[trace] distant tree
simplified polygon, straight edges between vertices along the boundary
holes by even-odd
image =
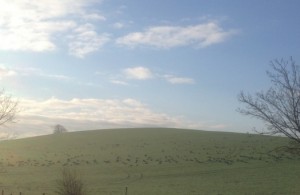
[[[5,125],[12,122],[15,122],[15,118],[17,113],[19,112],[18,105],[18,101],[13,99],[12,96],[5,94],[5,92],[6,91],[2,90],[0,92],[0,125]]]
[[[242,91],[238,96],[239,101],[245,105],[244,109],[239,108],[238,111],[242,114],[247,115],[259,119],[264,122],[267,127],[267,131],[260,133],[273,134],[282,134],[300,144],[300,68],[292,58],[289,60],[283,60],[285,59],[271,61],[270,66],[271,64],[272,71],[267,71],[267,74],[273,85],[266,91],[258,92],[254,95],[246,94]]]
[[[67,129],[62,125],[58,124],[54,126],[53,134],[55,134],[66,133],[67,131]]]

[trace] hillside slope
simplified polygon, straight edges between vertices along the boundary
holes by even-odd
[[[0,186],[6,191],[16,193],[21,191],[25,194],[35,195],[45,193],[54,195],[55,181],[59,178],[62,167],[70,167],[80,173],[90,194],[124,194],[124,189],[128,186],[128,194],[236,194],[298,194],[300,190],[298,183],[300,172],[300,157],[296,155],[277,148],[289,144],[286,138],[231,133],[198,131],[190,130],[150,128],[146,129],[125,129],[86,131],[8,141],[0,142]]]

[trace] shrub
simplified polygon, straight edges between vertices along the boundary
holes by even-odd
[[[62,171],[62,177],[61,179],[57,181],[57,189],[56,193],[60,195],[84,195],[84,185],[81,178],[80,178],[75,170],[71,170],[67,168],[63,168]]]

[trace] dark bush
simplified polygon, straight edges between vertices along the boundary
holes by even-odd
[[[71,170],[68,168],[63,168],[62,171],[62,177],[61,179],[57,181],[57,189],[56,193],[60,195],[85,195],[84,190],[84,185],[81,178],[80,177],[75,170]]]

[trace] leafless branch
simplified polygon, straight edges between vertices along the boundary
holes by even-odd
[[[273,85],[269,90],[256,93],[255,95],[245,94],[242,90],[237,99],[246,106],[243,108],[239,108],[238,111],[242,114],[257,118],[265,122],[269,134],[282,134],[299,143],[300,143],[300,71],[299,67],[292,58],[287,61],[282,59],[271,61],[270,65],[273,71],[268,71],[267,73]]]
[[[4,90],[3,90],[1,91],[0,92],[0,125],[4,125],[11,122],[15,122],[15,119],[16,115],[19,111],[18,107],[19,103],[18,101],[13,99],[12,96],[8,95],[6,95]]]

